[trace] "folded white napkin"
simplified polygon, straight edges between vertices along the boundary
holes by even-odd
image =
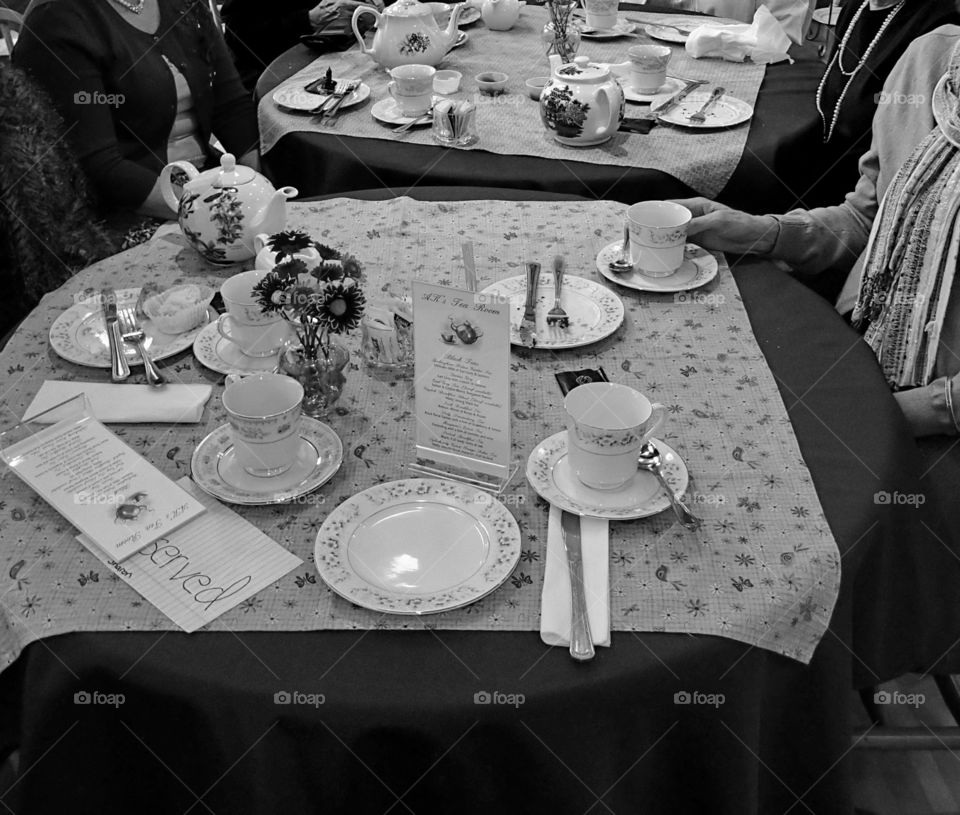
[[[686,41],[686,51],[694,58],[720,58],[735,62],[749,61],[760,64],[773,63],[788,59],[787,51],[792,43],[779,22],[765,5],[757,9],[752,23],[720,26],[713,24],[705,24],[693,30]]]
[[[204,407],[212,392],[212,386],[204,384],[168,384],[158,388],[146,385],[55,381],[44,382],[36,396],[25,412],[25,419],[29,419],[83,392],[87,395],[95,418],[104,423],[137,423],[148,422],[171,423],[195,423],[200,421]],[[54,423],[60,419],[55,411],[42,419],[41,423]]]
[[[541,606],[541,639],[549,645],[569,646],[571,625],[571,586],[561,524],[561,509],[551,505],[548,523],[547,548]],[[609,521],[599,518],[581,517],[581,543],[585,591],[592,637],[595,645],[610,646],[609,567]]]

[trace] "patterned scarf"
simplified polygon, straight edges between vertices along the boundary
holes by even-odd
[[[907,388],[931,382],[945,313],[955,273],[960,243],[960,52],[960,44],[953,51],[950,69],[937,85],[932,106],[937,126],[916,148],[895,175],[881,203],[869,240],[858,299],[852,318],[879,359],[884,375],[893,388]]]

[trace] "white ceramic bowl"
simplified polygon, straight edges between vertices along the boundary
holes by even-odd
[[[550,77],[543,76],[545,77],[534,77],[525,81],[525,84],[529,97],[535,101],[539,101],[543,89],[550,80]]]
[[[485,71],[473,77],[478,85],[480,92],[490,95],[496,95],[501,93],[505,90],[509,77],[507,74],[495,71]]]

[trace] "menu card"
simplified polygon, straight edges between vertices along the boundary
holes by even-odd
[[[30,435],[3,450],[3,458],[18,475],[110,557],[120,561],[132,555],[150,542],[160,538],[204,512],[203,505],[173,482],[94,418],[86,415],[76,420],[68,419]]]
[[[497,295],[487,295],[415,281],[413,285],[414,303],[415,394],[418,458],[468,472],[505,480],[509,473],[511,448],[509,370],[509,332],[510,304],[508,299]]]
[[[192,633],[301,565],[303,561],[275,542],[234,512],[203,492],[186,476],[177,483],[208,508],[206,514],[179,530],[147,545],[123,563],[104,555],[85,534],[77,539],[145,598],[185,631]]]

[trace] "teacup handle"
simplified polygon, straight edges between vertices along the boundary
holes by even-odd
[[[397,98],[395,91],[396,89],[396,85],[395,81],[390,81],[387,87],[388,93],[396,102]]]
[[[225,323],[231,319],[231,315],[227,313],[220,315],[217,321],[217,330],[221,337],[231,342],[236,343],[236,340],[231,335],[228,328],[225,327]]]
[[[653,403],[651,406],[651,415],[648,421],[648,426],[644,434],[645,441],[650,439],[663,423],[666,417],[666,409],[664,405],[660,403]]]

